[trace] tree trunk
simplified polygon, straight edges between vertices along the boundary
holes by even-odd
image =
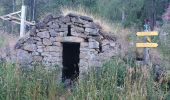
[[[121,14],[122,17],[121,20],[122,25],[125,21],[125,11],[126,10],[122,9]]]

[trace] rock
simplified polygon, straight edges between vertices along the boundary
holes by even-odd
[[[30,33],[30,36],[35,36],[36,34],[36,27],[34,26],[30,31],[29,35]]]
[[[42,46],[44,44],[41,42],[37,42],[38,47],[39,46]]]
[[[53,18],[52,14],[47,15],[43,20],[43,23],[47,24],[49,22],[52,20],[53,20]]]
[[[95,41],[97,42],[89,42],[89,48],[94,49],[100,48],[99,47],[99,42]]]
[[[110,46],[113,47],[117,46],[116,45],[116,43],[114,42],[110,42]]]
[[[75,25],[79,25],[77,24],[83,25],[84,24],[83,21],[78,18],[71,18],[71,22],[76,23]]]
[[[45,32],[41,32],[37,33],[37,36],[41,38],[50,38],[49,32],[47,31],[43,31]]]
[[[31,51],[35,51],[37,49],[35,44],[29,44],[25,43],[23,47],[24,50]]]
[[[48,57],[44,57],[44,61],[56,63],[55,62],[61,61],[58,57],[46,56]]]
[[[83,26],[83,27],[88,28],[93,28],[91,29],[99,28],[99,26],[92,22],[93,23],[88,23],[84,25]]]
[[[54,42],[53,45],[57,46],[61,46],[63,45],[59,42]]]
[[[89,17],[85,16],[80,16],[81,19],[84,20],[91,22],[93,22],[93,19]]]
[[[41,62],[43,58],[40,56],[35,56],[34,55],[33,60],[37,62]]]
[[[17,53],[17,57],[18,59],[17,60],[20,64],[24,66],[28,66],[33,60],[31,55],[26,51],[19,49]]]
[[[110,50],[110,46],[109,45],[105,45],[103,46],[102,47],[102,51],[104,52]]]
[[[49,28],[54,29],[59,28],[59,25],[56,23],[55,23],[51,25],[50,24]]]
[[[55,37],[51,37],[50,40],[52,42],[56,42],[56,38]]]
[[[35,51],[33,53],[32,51],[32,56],[39,56],[41,54],[39,52]]]
[[[88,42],[81,42],[80,46],[82,47],[80,48],[87,48],[89,46]]]
[[[75,27],[71,28],[72,33],[73,32],[82,33],[85,31],[84,28],[80,27]]]
[[[56,37],[57,36],[57,32],[53,29],[49,29],[50,36],[52,37]]]
[[[66,17],[62,17],[60,20],[65,23],[69,23],[71,21],[69,16],[64,16]]]
[[[46,24],[42,22],[40,22],[36,24],[36,28],[38,29],[42,29],[46,27]]]
[[[44,56],[50,56],[50,52],[42,52],[41,55]]]
[[[155,64],[157,65],[153,65],[153,71],[156,76],[156,78],[155,78],[158,83],[159,81],[165,74],[165,69],[162,68],[164,67],[160,67],[162,66]]]
[[[44,48],[44,51],[49,51],[47,52],[52,51],[57,51],[61,50],[61,48],[56,46],[48,46]]]
[[[41,38],[37,37],[32,38],[37,41],[41,41]]]
[[[90,34],[88,35],[97,36],[99,35],[98,31],[100,31],[98,29],[86,28],[85,27],[85,32],[87,32]]]
[[[105,39],[105,40],[102,41],[102,46],[108,45],[110,42],[109,41]]]
[[[23,46],[23,44],[19,42],[17,42],[14,47],[16,49],[21,49]]]
[[[80,17],[76,14],[70,13],[66,16],[73,17]]]
[[[44,38],[43,40],[43,44],[48,46],[53,44],[52,43],[50,40],[51,39],[48,39]]]

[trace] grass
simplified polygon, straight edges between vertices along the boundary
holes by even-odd
[[[58,74],[57,68],[51,70],[47,70],[41,66],[37,66],[32,69],[26,71],[21,69],[18,65],[14,64],[2,63],[0,66],[0,100],[160,100],[165,99],[169,94],[167,88],[163,91],[160,84],[158,84],[153,80],[153,76],[150,72],[149,68],[142,66],[141,67],[136,65],[131,66],[126,64],[120,59],[112,59],[103,65],[103,67],[98,69],[93,69],[89,71],[87,75],[83,79],[78,81],[74,86],[71,91],[64,88],[62,83],[58,82],[56,78]],[[167,87],[166,83],[164,87]]]

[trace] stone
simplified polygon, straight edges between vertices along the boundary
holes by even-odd
[[[80,60],[79,65],[80,66],[88,66],[90,64],[88,62],[84,60]]]
[[[41,38],[50,38],[49,32],[47,31],[43,31],[45,32],[41,32],[37,33],[37,36]]]
[[[152,69],[153,67],[153,73],[154,73],[156,77],[155,78],[157,82],[159,82],[161,78],[165,76],[166,70],[164,68],[157,64],[153,64]]]
[[[109,41],[105,39],[105,40],[102,41],[102,46],[108,45],[110,42]]]
[[[26,51],[19,49],[17,52],[17,61],[23,66],[28,66],[33,60],[31,54],[30,54]]]
[[[43,57],[41,56],[34,56],[33,59],[34,61],[38,62],[42,61]]]
[[[64,16],[66,17],[62,17],[60,20],[65,23],[69,23],[71,21],[69,16]]]
[[[58,52],[50,52],[50,56],[51,55],[54,57],[62,57],[62,53]]]
[[[81,33],[85,31],[84,28],[80,27],[75,27],[71,28],[71,31],[74,32]]]
[[[14,47],[16,49],[21,49],[23,46],[23,44],[19,42],[17,42]]]
[[[44,61],[51,62],[56,62],[61,61],[58,57],[54,57],[50,56],[48,57],[44,57]]]
[[[78,42],[76,43],[84,42],[84,39],[82,38],[70,36],[68,37],[64,37],[62,38],[62,42]]]
[[[68,25],[67,25],[63,23],[61,23],[60,26],[60,28],[68,28]]]
[[[57,32],[53,29],[49,29],[50,36],[52,37],[56,37],[57,36]]]
[[[42,53],[44,48],[43,46],[37,46],[37,52],[38,52]]]
[[[25,43],[23,47],[25,49],[23,50],[31,51],[35,51],[37,48],[35,44],[29,44]]]
[[[84,20],[91,22],[93,22],[93,19],[89,17],[85,16],[80,16],[81,19]]]
[[[81,42],[80,47],[83,48],[87,48],[89,46],[88,42]]]
[[[88,59],[89,57],[88,53],[86,52],[82,52],[84,53],[80,53],[80,59]]]
[[[71,18],[71,22],[76,23],[76,26],[78,24],[83,25],[84,24],[83,21],[78,18]]]
[[[102,47],[102,51],[103,51],[106,52],[104,51],[110,50],[110,46],[109,45],[105,45],[103,46]]]
[[[54,30],[57,32],[63,32],[68,31],[68,28],[59,28]]]
[[[47,26],[46,25],[44,22],[40,22],[36,24],[36,28],[38,29],[42,29]]]
[[[48,26],[52,26],[54,22],[55,21],[51,21],[47,23]]]
[[[39,46],[42,46],[44,44],[41,42],[37,42],[38,47]]]
[[[56,23],[55,23],[51,25],[50,24],[49,28],[54,29],[59,28],[59,25]]]
[[[52,42],[56,42],[56,38],[54,37],[50,37],[50,41]]]
[[[37,37],[32,38],[37,41],[41,41],[41,38]]]
[[[46,24],[52,20],[53,20],[53,18],[52,14],[50,14],[46,16],[43,20],[44,23]]]
[[[76,14],[71,13],[67,14],[67,16],[72,17],[80,17]]]
[[[41,54],[38,52],[34,51],[33,53],[32,51],[32,56],[39,56]]]
[[[44,48],[44,51],[49,51],[47,52],[51,51],[55,51],[53,52],[57,51],[56,52],[60,50],[61,50],[61,48],[56,46],[48,46]]]
[[[37,49],[37,53],[38,52],[42,53],[43,51],[43,49]]]
[[[42,52],[41,55],[44,56],[51,56],[50,53],[51,52]]]
[[[59,42],[54,42],[53,45],[57,46],[61,46],[63,45]]]
[[[98,31],[100,31],[98,29],[86,28],[85,27],[85,32],[88,32],[90,36],[91,35],[98,36],[99,35]]]
[[[37,42],[31,37],[29,38],[24,42],[31,44],[33,44]]]
[[[36,36],[36,27],[34,25],[32,29],[31,29],[29,34],[31,35],[29,36]]]
[[[99,26],[92,22],[93,23],[88,23],[84,25],[83,26],[83,27],[88,28],[93,28],[91,29],[99,28]]]
[[[48,46],[53,44],[52,43],[50,40],[51,39],[48,39],[44,38],[43,40],[43,44]]]
[[[114,42],[110,42],[110,46],[113,47],[117,46],[116,45],[116,43]]]
[[[99,42],[95,41],[97,42],[89,42],[89,48],[94,49],[98,49],[99,47]]]

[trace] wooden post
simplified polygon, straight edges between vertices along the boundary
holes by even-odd
[[[21,18],[20,31],[20,38],[24,37],[25,33],[25,27],[26,13],[26,6],[24,5],[22,5],[21,12]]]
[[[144,64],[147,65],[148,65],[150,61],[149,48],[146,48],[145,46],[144,51]],[[150,30],[149,25],[150,24],[145,24],[144,26],[145,30],[143,31],[148,32]],[[146,44],[147,40],[147,36],[144,37],[144,41]]]

